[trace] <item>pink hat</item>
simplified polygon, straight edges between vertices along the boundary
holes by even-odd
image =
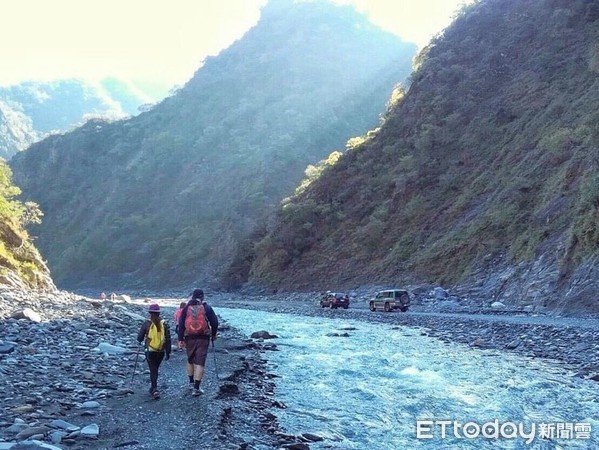
[[[160,313],[160,307],[159,305],[154,303],[150,305],[148,311],[151,313]]]

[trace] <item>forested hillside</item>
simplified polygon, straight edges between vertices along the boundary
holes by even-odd
[[[25,230],[24,226],[30,223],[38,223],[41,217],[41,213],[37,205],[31,202],[22,203],[14,198],[19,195],[20,191],[13,183],[11,170],[5,162],[0,159],[0,285],[21,289],[39,289],[52,291],[56,289],[50,277],[49,271]]]
[[[324,2],[294,2],[290,0],[272,0],[263,10],[259,23],[229,48],[206,60],[187,85],[149,111],[121,122],[92,121],[68,134],[52,136],[13,157],[11,164],[24,198],[38,202],[45,215],[42,225],[30,228],[60,288],[101,287],[106,289],[148,287],[156,289],[215,283],[230,262],[240,243],[301,180],[306,166],[323,158],[331,149],[342,148],[350,137],[361,134],[378,124],[394,85],[408,77],[416,47],[376,28],[354,10]]]
[[[406,94],[398,93],[380,128],[350,143],[350,148],[340,159],[335,155],[313,170],[295,195],[285,201],[275,220],[253,247],[248,245],[228,278],[240,280],[252,263],[249,279],[253,284],[288,289],[335,289],[375,282],[393,285],[426,282],[445,285],[465,295],[486,294],[487,300],[500,299],[512,304],[541,303],[549,307],[575,309],[597,308],[599,269],[599,13],[599,3],[592,0],[484,0],[464,10],[458,19],[420,54]]]
[[[149,102],[150,97],[137,88],[117,79],[109,78],[95,84],[79,80],[61,80],[50,82],[40,82],[28,81],[12,86],[0,87],[0,156],[7,160],[19,151],[23,150],[33,143],[43,138],[47,133],[66,131],[80,125],[90,117],[97,116],[120,118],[139,113],[138,109],[141,105]]]

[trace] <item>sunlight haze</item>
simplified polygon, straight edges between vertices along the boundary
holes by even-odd
[[[184,84],[200,66],[206,56],[215,55],[241,37],[259,18],[259,10],[267,0],[177,0],[168,2],[161,0],[106,0],[100,3],[83,0],[20,0],[2,3],[0,25],[0,85],[9,85],[28,80],[43,81],[68,78],[80,78],[92,81],[111,76],[126,80],[175,86]],[[336,0],[341,4],[354,4],[358,11],[367,14],[374,23],[408,41],[414,42],[420,46],[425,45],[429,38],[448,24],[453,13],[464,0],[420,0],[414,1],[362,0]]]

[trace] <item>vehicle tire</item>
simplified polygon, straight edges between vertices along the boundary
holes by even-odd
[[[384,305],[384,311],[386,312],[390,312],[391,310],[390,304],[387,301]]]
[[[325,308],[325,307],[324,303],[321,302],[320,304],[321,308]]]
[[[375,302],[371,302],[370,301],[369,306],[370,311],[373,311],[373,313],[376,309],[374,303]]]
[[[401,312],[405,312],[409,309],[407,307],[403,307],[399,310],[401,310]]]

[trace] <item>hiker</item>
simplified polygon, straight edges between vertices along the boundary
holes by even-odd
[[[106,296],[105,292],[101,292],[100,297],[101,301],[105,301],[106,300]]]
[[[187,304],[186,302],[181,302],[179,308],[175,311],[174,315],[175,331],[178,336],[179,323],[179,319],[183,310]],[[178,347],[180,351],[184,348],[184,342],[182,341],[178,341]]]
[[[210,340],[215,341],[218,328],[218,319],[214,311],[211,306],[204,302],[204,293],[202,289],[194,289],[191,299],[184,308],[179,319],[178,330],[178,342],[183,342],[187,350],[187,374],[189,378],[189,388],[194,396],[200,395],[203,391],[200,386],[204,373],[204,369],[209,347]]]
[[[165,320],[160,318],[160,308],[158,304],[151,304],[148,310],[150,318],[143,323],[138,333],[137,338],[138,344],[144,342],[147,363],[150,371],[150,379],[151,385],[149,391],[151,396],[155,399],[161,398],[157,389],[158,372],[161,361],[170,359],[171,345],[171,339],[169,327]]]

